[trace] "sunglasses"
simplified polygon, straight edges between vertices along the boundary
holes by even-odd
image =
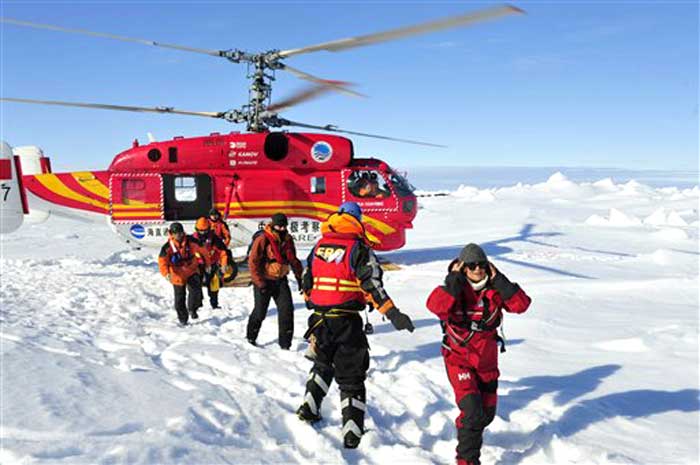
[[[474,271],[479,266],[482,270],[486,270],[488,266],[488,262],[483,261],[485,262],[478,262],[466,263],[465,265],[469,270]]]

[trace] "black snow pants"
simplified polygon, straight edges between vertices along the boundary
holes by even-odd
[[[267,313],[271,299],[274,299],[277,308],[278,316],[278,342],[281,348],[285,349],[289,349],[292,341],[294,328],[293,311],[294,310],[291,293],[287,278],[277,280],[267,280],[264,291],[254,285],[254,308],[249,318],[247,326],[247,339],[251,341],[256,341],[262,324],[267,315]]]
[[[317,355],[306,384],[306,391],[304,399],[312,413],[319,414],[322,402],[334,378],[339,385],[343,425],[342,434],[344,438],[350,431],[359,438],[364,431],[364,416],[366,409],[366,392],[364,383],[369,365],[369,345],[364,330],[362,317],[357,313],[346,313],[341,316],[333,316],[333,311],[324,316],[315,312],[308,320],[315,342]]]
[[[173,285],[174,293],[174,306],[177,313],[178,319],[182,324],[187,324],[189,315],[196,315],[196,311],[202,304],[203,297],[200,278],[199,274],[195,273],[187,280],[186,285]]]

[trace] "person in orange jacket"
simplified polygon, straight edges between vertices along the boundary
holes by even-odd
[[[205,271],[211,272],[211,258],[205,249],[199,245],[198,241],[192,237],[185,234],[182,224],[178,222],[170,224],[168,241],[162,246],[158,260],[159,269],[162,275],[173,285],[174,293],[174,305],[178,319],[182,325],[186,325],[190,316],[194,319],[198,318],[197,309],[201,306],[202,298],[201,282],[199,272],[199,264],[197,260],[197,253],[203,258]]]
[[[231,239],[231,234],[228,225],[224,220],[220,212],[216,208],[212,208],[209,212],[209,221],[211,230],[221,239],[225,246],[225,251],[227,255],[227,262],[230,268],[222,273],[222,278],[224,282],[229,282],[234,280],[238,272],[238,265],[234,259],[230,247]]]
[[[282,349],[289,350],[292,341],[294,328],[292,297],[287,278],[291,267],[301,290],[300,280],[303,268],[301,263],[297,257],[293,239],[287,231],[288,219],[283,213],[276,213],[271,217],[271,221],[253,241],[248,260],[251,277],[254,288],[254,308],[248,320],[246,337],[252,345],[256,345],[256,340],[263,321],[266,317],[271,297],[276,303],[278,314],[279,344]]]
[[[209,220],[210,226],[215,235],[219,237],[227,248],[229,247],[231,241],[231,237],[230,230],[227,224],[223,219],[221,214],[216,208],[212,208],[209,212]]]
[[[206,253],[210,260],[211,266],[210,272],[205,272],[204,268],[205,264],[203,258],[198,256],[198,262],[200,266],[200,275],[202,283],[207,289],[212,310],[219,308],[218,301],[218,295],[220,283],[218,275],[219,271],[227,269],[228,261],[228,256],[226,253],[226,247],[222,240],[218,237],[210,227],[210,221],[205,217],[200,217],[195,224],[195,233],[191,236],[198,241],[199,245],[205,249]]]

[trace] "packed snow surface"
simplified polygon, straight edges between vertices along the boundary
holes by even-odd
[[[325,420],[313,427],[300,422],[293,413],[301,401],[310,362],[303,358],[307,311],[295,293],[295,341],[290,352],[281,351],[276,344],[277,318],[273,308],[263,326],[257,349],[246,343],[243,332],[253,304],[251,289],[228,289],[221,292],[222,310],[202,309],[200,319],[187,328],[178,327],[172,304],[172,287],[157,273],[156,251],[130,251],[105,226],[77,223],[55,218],[2,238],[1,331],[2,377],[1,464],[208,464],[315,463],[336,464],[453,463],[456,435],[453,422],[458,413],[440,355],[441,328],[423,304],[432,288],[442,282],[448,263],[468,241],[481,243],[496,266],[532,296],[533,306],[524,315],[507,315],[504,325],[509,349],[500,358],[499,414],[485,435],[482,462],[490,464],[698,464],[699,413],[698,366],[698,188],[653,187],[637,182],[575,182],[558,172],[542,183],[495,188],[471,187],[469,180],[445,196],[423,198],[405,249],[385,255],[403,269],[385,274],[386,287],[401,310],[410,315],[417,327],[415,333],[397,332],[375,313],[369,315],[377,330],[370,337],[372,361],[368,379],[368,430],[358,450],[341,449],[339,393],[333,386],[321,410]]]

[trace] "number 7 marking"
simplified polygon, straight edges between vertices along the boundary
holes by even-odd
[[[6,202],[11,188],[9,185],[3,184],[2,183],[1,189],[5,191],[4,194],[3,198],[3,202]]]

